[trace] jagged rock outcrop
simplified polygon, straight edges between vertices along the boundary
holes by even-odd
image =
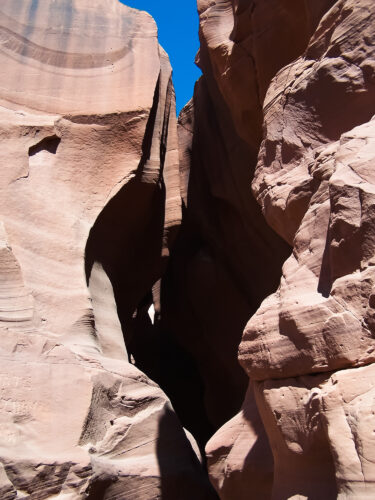
[[[134,330],[152,302],[151,290],[161,275],[180,216],[180,206],[175,107],[169,60],[158,44],[156,26],[151,17],[112,0],[2,0],[0,8],[1,65],[0,86],[1,193],[0,274],[0,348],[1,366],[0,389],[0,497],[5,500],[23,497],[32,498],[97,499],[214,498],[194,451],[164,392],[127,359],[136,355]],[[157,287],[154,287],[154,303],[157,310]]]
[[[199,56],[204,75],[212,75],[231,111],[238,135],[255,149],[259,139],[259,115],[254,110],[259,101],[263,108],[263,136],[252,185],[254,194],[269,225],[294,248],[284,265],[278,290],[266,298],[247,324],[239,350],[239,360],[252,381],[241,412],[217,432],[207,446],[210,477],[221,498],[230,499],[255,498],[371,498],[375,493],[373,372],[374,368],[373,291],[374,227],[373,214],[375,142],[374,137],[375,92],[374,63],[375,12],[371,1],[300,2],[300,8],[312,22],[299,24],[294,22],[297,11],[293,2],[284,2],[281,8],[269,11],[270,2],[201,2],[201,31],[204,48],[210,59]],[[271,49],[276,51],[277,58],[263,57]],[[249,93],[240,106],[246,88]],[[276,45],[268,42],[277,36]]]

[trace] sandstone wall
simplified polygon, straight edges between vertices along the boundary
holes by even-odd
[[[170,63],[159,43],[153,18],[113,0],[2,0],[0,7],[0,156],[2,168],[0,179],[0,499],[183,499],[261,500],[373,498],[375,494],[374,441],[375,281],[374,270],[375,44],[375,11],[371,0],[198,0],[201,45],[196,61],[203,73],[177,123]]]
[[[248,156],[253,193],[267,222],[293,249],[283,265],[277,290],[266,298],[247,322],[239,349],[239,359],[251,382],[240,413],[222,427],[206,446],[211,480],[222,499],[274,498],[370,498],[374,495],[373,438],[374,421],[373,380],[374,344],[372,291],[373,287],[373,205],[374,181],[372,171],[375,154],[374,132],[375,96],[374,63],[374,9],[371,1],[263,2],[199,1],[201,45],[199,61],[211,98],[225,102],[239,141],[243,139],[258,157]],[[248,258],[248,273],[267,267],[266,253],[254,262]],[[275,258],[283,255],[274,251]]]
[[[2,499],[26,498],[97,499],[214,498],[197,457],[164,392],[130,362],[136,318],[144,313],[140,306],[161,274],[181,215],[179,185],[175,100],[168,57],[158,45],[156,25],[150,16],[124,6],[114,0],[2,0],[0,7],[1,66],[0,83],[1,196],[0,267],[0,347],[1,365],[0,388],[0,495]]]

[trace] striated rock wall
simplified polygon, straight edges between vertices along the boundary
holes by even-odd
[[[196,60],[203,73],[177,123],[170,63],[158,40],[153,18],[113,0],[2,0],[0,10],[0,154],[2,169],[0,180],[0,499],[163,499],[282,500],[290,498],[373,498],[375,494],[374,442],[375,280],[374,272],[375,44],[375,12],[371,0],[198,0],[201,47]]]
[[[325,2],[248,2],[199,2],[201,45],[199,61],[212,96],[219,96],[226,104],[237,134],[258,157],[248,156],[253,193],[267,222],[294,250],[283,266],[277,290],[266,298],[247,322],[239,349],[239,359],[251,382],[240,413],[222,427],[208,443],[206,449],[211,480],[222,499],[273,498],[371,498],[374,494],[373,438],[374,420],[373,384],[374,340],[372,304],[373,274],[373,205],[374,181],[372,171],[375,154],[374,132],[375,96],[374,63],[374,9],[370,0]],[[247,270],[256,274],[266,261],[263,256],[255,263],[248,259]]]
[[[0,499],[29,498],[99,499],[214,498],[193,448],[168,400],[159,387],[127,359],[134,361],[134,333],[137,320],[144,315],[144,303],[161,274],[181,215],[179,185],[175,101],[168,58],[158,44],[156,26],[151,17],[112,0],[2,0],[0,8],[1,67],[0,84],[1,195],[0,200],[0,358]],[[154,302],[158,302],[156,286]]]

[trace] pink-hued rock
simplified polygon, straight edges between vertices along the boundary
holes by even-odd
[[[273,458],[268,440],[255,400],[252,384],[250,383],[241,411],[221,428],[208,442],[206,446],[207,461],[210,474],[210,479],[222,500],[237,500],[269,498],[272,490],[273,476]]]
[[[281,378],[368,364],[375,361],[375,348],[373,316],[372,291],[375,283],[373,229],[374,225],[373,206],[375,202],[375,178],[371,170],[375,155],[375,121],[373,120],[342,135],[339,141],[330,145],[319,152],[309,166],[311,174],[319,184],[294,239],[294,252],[284,265],[282,278],[278,292],[267,298],[257,312],[247,324],[240,349],[240,359],[253,379]]]
[[[163,494],[173,499],[188,477],[189,483],[185,498],[195,494],[200,498],[210,498],[198,461],[166,397],[158,387],[132,365],[103,356],[79,356],[62,344],[30,331],[23,333],[1,329],[1,386],[0,419],[2,431],[0,439],[0,454],[3,473],[0,477],[1,498],[14,499],[19,492],[36,499],[57,497],[73,499],[123,498],[154,499]]]
[[[373,231],[374,177],[370,170],[375,157],[375,121],[368,121],[375,112],[375,82],[370,78],[366,69],[375,51],[369,44],[375,16],[369,9],[369,1],[355,3],[340,1],[327,13],[303,56],[279,73],[271,85],[265,101],[265,133],[253,187],[268,220],[285,238],[293,243],[293,254],[284,265],[279,290],[265,301],[246,327],[240,349],[240,360],[253,379],[280,378],[367,364],[375,361],[373,330],[366,320],[374,278],[373,265]]]
[[[375,451],[374,428],[375,423],[374,406],[375,389],[375,365],[339,371],[338,372],[259,382],[254,384],[257,404],[268,435],[274,458],[275,465],[272,499],[298,498],[354,498],[367,499],[372,498],[374,493],[375,471],[373,464]]]
[[[249,146],[257,152],[262,137],[263,101],[270,82],[278,70],[296,58],[302,53],[322,16],[335,2],[331,0],[309,0],[302,2],[298,0],[270,0],[266,2],[259,0],[198,0],[198,10],[200,17],[200,33],[201,47],[198,59],[204,74],[211,73],[229,109],[236,129],[240,137],[248,142]]]
[[[0,495],[2,499],[26,498],[97,499],[214,498],[196,456],[164,392],[128,360],[134,340],[133,324],[142,309],[140,304],[161,275],[181,215],[174,92],[168,58],[158,44],[156,26],[151,17],[112,0],[2,0],[0,8],[1,65],[0,86],[1,193],[0,260]]]
[[[374,10],[371,0],[340,0],[336,2],[303,2],[305,7],[316,8],[312,23],[290,24],[287,32],[282,32],[287,23],[280,23],[281,15],[292,20],[297,13],[285,5],[274,13],[255,2],[202,2],[200,12],[202,45],[198,59],[211,88],[216,87],[227,103],[239,136],[256,150],[259,133],[255,110],[247,124],[241,111],[256,109],[252,81],[257,80],[263,119],[263,135],[252,185],[253,192],[269,225],[293,247],[293,252],[283,265],[279,288],[264,300],[245,328],[239,350],[239,361],[253,382],[257,408],[273,454],[274,464],[272,491],[254,497],[274,500],[290,498],[372,498],[374,494],[373,437],[375,334],[373,289],[375,285],[374,262],[375,149]],[[221,498],[230,499],[230,491],[236,491],[237,498],[251,498],[251,478],[261,486],[248,461],[253,452],[256,433],[246,420],[242,411],[212,437],[207,446],[210,478]],[[241,24],[241,40],[245,40],[249,49],[240,56],[249,63],[237,64],[235,32]],[[265,57],[268,49],[279,55],[275,61]],[[260,470],[269,472],[270,462],[264,458]],[[262,10],[265,24],[252,22]],[[266,44],[276,32],[280,38],[277,44]],[[249,91],[246,99],[241,100],[245,88]],[[256,272],[262,265],[255,262]],[[253,54],[263,54],[259,60]],[[249,270],[255,265],[249,261]]]
[[[303,55],[281,70],[270,86],[264,102],[264,137],[259,156],[253,186],[254,193],[269,224],[292,245],[294,236],[308,207],[309,201],[318,184],[309,173],[309,164],[317,155],[321,147],[339,140],[342,134],[370,120],[374,113],[375,88],[374,65],[374,33],[373,26],[375,14],[372,8],[372,2],[364,0],[359,2],[339,0],[327,14],[312,37]]]
[[[112,0],[2,0],[0,7],[0,164],[0,499],[119,500],[215,500],[217,494],[222,500],[367,499],[375,497],[375,63],[375,12],[372,0],[198,0],[201,46],[196,60],[204,73],[176,123],[174,93],[168,57],[158,43],[156,26],[151,17]],[[206,459],[211,486],[202,470]]]

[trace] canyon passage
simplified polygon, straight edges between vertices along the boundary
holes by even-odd
[[[1,0],[0,14],[0,322],[0,499],[63,500],[201,500],[372,499],[375,495],[375,8],[372,0],[197,0],[200,46],[195,60],[202,72],[191,99],[176,118],[175,93],[169,57],[158,41],[157,26],[150,15],[113,0]]]

